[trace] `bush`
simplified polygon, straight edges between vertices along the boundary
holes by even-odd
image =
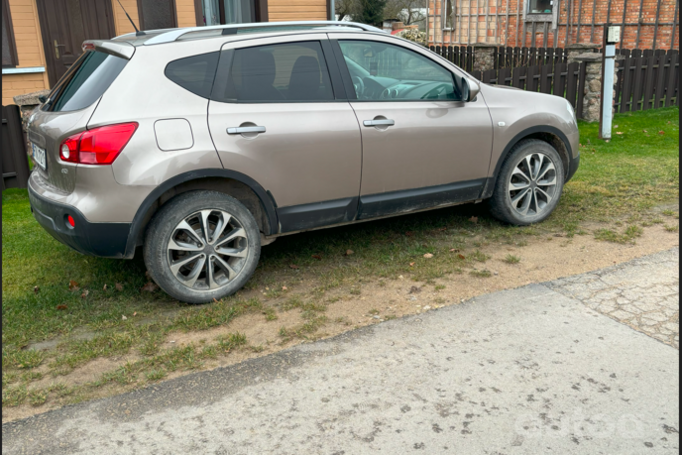
[[[422,45],[426,45],[426,34],[423,32],[415,28],[411,29],[406,29],[399,32],[397,36],[417,43]]]

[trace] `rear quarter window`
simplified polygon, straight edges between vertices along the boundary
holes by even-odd
[[[97,51],[87,51],[77,59],[69,70],[59,82],[50,96],[49,102],[43,109],[48,111],[59,112],[75,111],[88,107],[100,98],[122,71],[128,61],[123,58]]]
[[[197,95],[206,98],[210,97],[219,57],[219,52],[212,52],[176,60],[171,62],[166,66],[165,73],[166,77],[175,83]]]

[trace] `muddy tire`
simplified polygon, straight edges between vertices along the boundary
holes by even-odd
[[[175,197],[159,210],[149,224],[145,234],[144,247],[144,260],[151,278],[171,297],[187,303],[205,303],[231,295],[243,287],[255,271],[260,255],[260,233],[255,219],[246,207],[237,200],[223,193],[211,191],[191,191]]]

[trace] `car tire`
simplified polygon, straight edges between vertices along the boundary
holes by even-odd
[[[233,197],[214,191],[191,191],[177,196],[161,207],[149,224],[145,234],[144,247],[144,259],[150,277],[171,297],[184,302],[196,304],[218,300],[236,292],[250,279],[256,268],[260,255],[260,231],[254,218],[247,208]]]
[[[503,164],[498,174],[493,194],[489,201],[491,214],[496,218],[504,222],[514,225],[528,225],[540,222],[549,217],[557,205],[563,189],[565,175],[563,163],[559,154],[556,149],[546,142],[534,139],[528,139],[520,142],[512,149]]]

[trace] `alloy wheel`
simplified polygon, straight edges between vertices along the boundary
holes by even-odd
[[[222,210],[206,209],[194,213],[183,219],[172,232],[167,247],[167,253],[171,273],[183,285],[195,290],[213,290],[226,285],[238,276],[245,264],[249,250],[246,232],[241,223],[232,215]]]
[[[557,175],[555,165],[547,155],[540,153],[532,153],[522,158],[513,170],[508,183],[508,193],[512,208],[519,214],[525,217],[534,217],[545,211],[555,196],[557,185]]]

